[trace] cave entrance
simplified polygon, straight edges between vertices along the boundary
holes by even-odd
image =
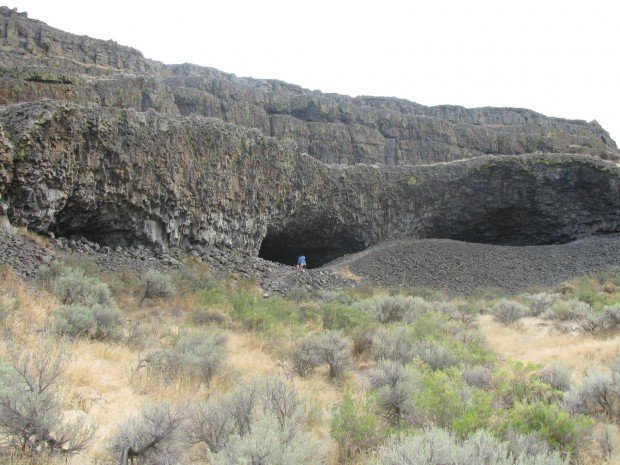
[[[368,246],[347,229],[339,228],[329,228],[316,226],[310,230],[291,228],[275,231],[269,231],[263,240],[259,252],[259,258],[292,266],[296,264],[298,256],[303,253],[306,257],[307,263],[307,268],[318,268],[344,255],[361,251]]]

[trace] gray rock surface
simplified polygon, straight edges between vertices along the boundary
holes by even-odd
[[[437,237],[504,244],[536,244],[567,241],[590,234],[620,230],[620,168],[613,163],[582,155],[536,154],[508,157],[490,156],[444,164],[408,166],[328,165],[298,152],[296,146],[220,120],[95,107],[83,107],[52,101],[0,106],[0,134],[13,157],[1,170],[10,173],[11,183],[0,185],[12,224],[62,236],[79,235],[106,245],[151,245],[160,250],[203,248],[232,249],[256,255],[262,244],[264,256],[282,261],[303,249],[321,264],[345,253],[360,250],[381,240],[398,237]]]
[[[15,225],[58,237],[59,246],[102,258],[104,265],[113,268],[116,258],[177,267],[186,252],[219,268],[267,277],[270,265],[256,256],[287,263],[304,251],[313,267],[388,239],[439,238],[507,245],[563,243],[588,235],[620,232],[620,172],[617,146],[597,123],[548,118],[530,110],[503,108],[428,107],[398,99],[324,94],[282,82],[245,78],[191,65],[165,65],[145,58],[135,49],[59,31],[8,8],[0,7],[0,214]],[[311,272],[295,277],[303,287],[327,280],[324,275]],[[280,283],[287,288],[290,269],[273,265]]]
[[[408,240],[388,241],[359,253],[344,257],[330,264],[325,270],[330,271],[344,267],[365,282],[380,286],[428,287],[434,289],[440,289],[456,294],[495,289],[510,293],[515,293],[555,286],[567,280],[577,277],[615,269],[615,274],[620,274],[620,234],[580,239],[569,244],[519,247],[468,243],[442,239]]]
[[[266,135],[294,141],[300,151],[328,163],[351,164],[359,163],[414,164],[457,160],[488,154],[508,155],[538,152],[584,153],[610,159],[619,159],[617,146],[598,123],[546,117],[531,110],[511,108],[466,108],[448,105],[429,107],[400,99],[377,97],[351,97],[313,91],[279,81],[242,78],[213,69],[190,65],[167,65],[145,58],[137,50],[114,43],[62,32],[7,8],[0,8],[0,105],[49,98],[74,102],[83,105],[129,108],[141,111],[151,109],[161,113],[213,117],[241,126],[256,128]]]

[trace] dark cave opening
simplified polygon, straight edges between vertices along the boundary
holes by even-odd
[[[306,256],[307,268],[318,268],[344,255],[360,251],[366,248],[366,244],[347,230],[331,230],[319,228],[314,228],[310,230],[289,229],[280,231],[269,231],[263,240],[259,252],[259,258],[287,265],[294,266],[300,253]]]

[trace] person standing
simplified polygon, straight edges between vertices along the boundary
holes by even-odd
[[[306,258],[303,253],[298,257],[297,264],[297,268],[304,269],[306,268]]]

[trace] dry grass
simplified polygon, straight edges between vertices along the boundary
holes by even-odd
[[[522,320],[520,325],[511,327],[502,325],[494,321],[492,316],[484,315],[479,318],[480,327],[484,333],[491,350],[508,359],[541,364],[545,364],[551,361],[557,361],[563,363],[572,369],[577,379],[581,378],[591,369],[604,366],[608,362],[615,357],[620,356],[620,335],[607,338],[597,338],[590,335],[575,335],[560,333],[545,321],[537,318],[527,318]]]
[[[20,236],[33,242],[39,246],[48,250],[52,250],[52,245],[48,237],[42,236],[38,234],[23,227],[11,227],[11,232],[15,235]]]
[[[142,371],[131,377],[142,353],[123,344],[86,340],[74,340],[69,343],[73,357],[60,386],[64,405],[69,415],[84,412],[87,421],[97,425],[96,436],[87,450],[79,456],[69,459],[69,464],[95,464],[109,459],[106,449],[108,439],[125,419],[137,412],[143,404],[163,400],[174,402],[183,400],[198,401],[233,388],[237,383],[269,375],[286,374],[285,364],[271,351],[269,343],[256,334],[240,331],[230,332],[227,347],[229,354],[223,368],[208,388],[190,380],[180,380],[165,382]],[[10,270],[3,267],[0,286],[0,298],[16,305],[16,310],[10,312],[3,324],[3,330],[14,338],[12,342],[0,341],[0,357],[6,358],[16,342],[21,347],[34,349],[38,338],[49,326],[51,314],[60,304],[54,296],[25,283]],[[164,343],[180,331],[192,304],[192,297],[177,297],[163,301],[153,301],[150,308],[138,309],[133,298],[120,299],[123,312],[133,321],[146,321],[152,344]],[[325,373],[318,372],[307,379],[293,379],[294,384],[308,405],[311,418],[309,425],[324,443],[330,463],[335,463],[336,449],[329,435],[329,420],[333,406],[341,400],[341,388],[330,383]],[[31,464],[21,459],[0,458],[16,465]],[[55,463],[48,460],[39,463]]]
[[[364,279],[360,276],[352,272],[348,266],[338,268],[332,271],[332,275],[333,274],[347,280],[358,282]]]

